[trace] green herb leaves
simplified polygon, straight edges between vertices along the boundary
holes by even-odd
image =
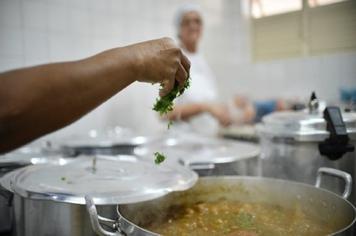
[[[164,155],[158,152],[156,152],[154,153],[155,159],[155,164],[159,164],[163,162],[166,158]]]
[[[160,116],[164,115],[173,110],[174,103],[173,102],[177,97],[181,96],[190,85],[190,77],[188,77],[188,78],[185,82],[184,86],[181,88],[179,88],[179,84],[176,80],[174,86],[172,90],[166,95],[162,97],[156,99],[156,102],[153,107],[153,110],[159,112]],[[155,164],[159,164],[165,160],[166,158],[164,155],[158,152],[154,152],[155,158]],[[173,123],[172,121],[169,121],[167,129],[168,127],[168,130]]]
[[[173,104],[174,99],[175,99],[183,94],[186,89],[190,86],[190,78],[188,78],[185,82],[183,88],[179,88],[179,85],[177,81],[176,81],[173,89],[166,95],[160,98],[157,98],[156,102],[154,105],[153,110],[157,111],[161,115],[167,114],[169,112],[173,110],[173,108],[174,102]]]
[[[241,228],[245,229],[249,229],[253,227],[254,225],[254,218],[251,214],[243,212],[241,212],[238,214],[237,221],[238,219],[238,224]]]

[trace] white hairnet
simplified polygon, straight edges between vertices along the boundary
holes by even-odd
[[[187,3],[179,7],[175,14],[174,23],[174,24],[176,28],[177,33],[179,34],[180,27],[182,22],[182,20],[185,14],[191,12],[198,12],[200,16],[201,15],[202,15],[201,7],[197,4],[193,3]]]

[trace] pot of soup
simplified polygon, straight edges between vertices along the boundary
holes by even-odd
[[[98,216],[94,202],[90,197],[86,197],[88,211],[90,215],[92,226],[99,235],[219,235],[242,236],[277,235],[293,235],[297,236],[308,235],[354,235],[354,229],[356,213],[354,206],[346,200],[350,193],[352,184],[352,179],[350,175],[344,172],[329,168],[320,168],[315,186],[301,183],[277,179],[257,177],[227,176],[213,177],[201,177],[195,186],[188,190],[179,192],[174,192],[159,198],[139,203],[117,205],[118,220],[108,219]],[[340,178],[344,183],[345,188],[342,196],[319,187],[324,180],[324,176]],[[104,223],[106,228],[101,227]]]

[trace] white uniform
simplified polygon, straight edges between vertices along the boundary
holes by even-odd
[[[190,53],[184,50],[183,51],[186,56],[187,56],[191,63],[190,75],[191,79],[191,84],[189,88],[185,92],[182,96],[177,99],[176,104],[187,104],[191,103],[212,102],[216,102],[218,96],[216,84],[216,80],[211,71],[208,65],[202,55],[198,53]],[[200,133],[209,134],[215,134],[219,126],[218,121],[209,114],[202,114],[189,119],[189,128]]]

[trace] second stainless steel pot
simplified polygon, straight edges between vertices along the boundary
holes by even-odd
[[[152,136],[143,136],[133,131],[126,128],[118,127],[108,129],[100,130],[91,130],[87,133],[73,135],[62,139],[58,144],[62,153],[67,156],[92,155],[129,155],[133,154],[134,148],[144,144],[154,139]]]
[[[323,113],[293,112],[277,112],[269,115],[263,118],[263,122],[257,128],[260,137],[261,151],[261,158],[262,176],[292,180],[311,184],[314,182],[317,169],[323,166],[339,169],[351,174],[355,178],[356,158],[356,152],[352,150],[356,144],[356,113],[341,113],[337,107],[328,107]],[[339,192],[344,188],[340,181],[331,180],[325,184],[327,188]],[[356,202],[356,194],[352,193],[349,199],[354,205]],[[354,190],[356,186],[354,182]]]
[[[176,133],[166,135],[155,141],[134,149],[134,153],[144,159],[146,158],[151,159],[153,155],[153,153],[158,151],[164,153],[167,157],[167,161],[178,162],[196,171],[200,176],[223,175],[257,175],[259,171],[258,166],[260,150],[259,146],[253,143],[225,139],[214,137],[206,137],[199,134],[188,132]]]

